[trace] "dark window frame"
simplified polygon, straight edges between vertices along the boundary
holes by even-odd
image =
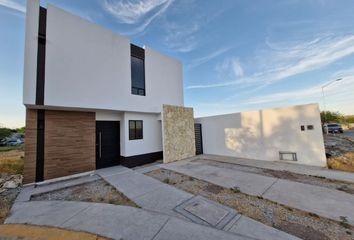
[[[314,125],[307,125],[307,130],[314,130]]]
[[[145,51],[144,49],[132,44],[131,45],[131,94],[139,96],[146,96],[146,88],[145,69]],[[139,87],[133,85],[133,58],[136,60],[140,60],[142,61],[143,83],[143,88]]]
[[[129,120],[128,126],[129,132],[129,140],[139,140],[143,139],[143,120]],[[139,134],[139,129],[137,129],[137,122],[140,122],[141,124],[141,131]],[[133,129],[131,129],[131,123],[135,124]]]

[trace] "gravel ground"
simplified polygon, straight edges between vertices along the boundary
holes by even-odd
[[[147,175],[185,191],[197,195],[201,195],[212,200],[233,208],[242,214],[265,224],[276,228],[288,233],[299,237],[305,240],[354,240],[354,227],[346,224],[345,219],[341,223],[320,217],[315,214],[305,212],[300,210],[294,209],[272,202],[261,197],[252,196],[242,193],[237,189],[228,189],[169,170],[163,169],[158,169],[145,174]]]
[[[37,226],[26,224],[5,224],[0,226],[0,239],[3,240],[55,240],[62,239],[77,240],[81,239],[88,240],[109,240],[108,238],[102,237],[96,234],[80,231],[74,231],[66,229],[58,228],[43,226]]]
[[[86,183],[79,185],[67,188],[57,190],[50,192],[45,193],[32,196],[31,200],[37,201],[44,200],[53,200],[76,201],[94,202],[101,203],[106,203],[118,205],[124,205],[134,207],[138,207],[134,202],[129,199],[104,180],[97,180],[97,181]]]
[[[17,196],[20,191],[20,188],[15,188],[17,189],[8,189],[0,194],[0,224],[3,223],[9,214],[12,206]]]
[[[236,164],[226,163],[208,160],[197,159],[192,161],[201,162],[208,165],[213,166],[229,169],[233,169],[245,172],[251,173],[255,173],[260,175],[267,176],[299,182],[307,184],[319,186],[328,188],[335,189],[349,193],[354,195],[354,183],[350,183],[336,180],[328,179],[321,177],[298,174],[292,172],[286,171],[282,171],[253,167],[240,165]]]

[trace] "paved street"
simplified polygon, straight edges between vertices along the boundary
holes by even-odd
[[[349,138],[353,141],[354,141],[354,129],[350,129],[352,130],[345,130],[343,134],[343,136],[345,136]]]

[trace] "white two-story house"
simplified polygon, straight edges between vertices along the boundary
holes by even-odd
[[[42,7],[39,0],[29,0],[27,4],[23,102],[26,107],[26,113],[25,182],[34,182],[120,164],[130,167],[161,159],[163,154],[162,139],[161,113],[163,104],[183,106],[183,83],[182,64],[177,60],[164,55],[148,47],[140,47],[132,44],[127,38],[53,6]]]

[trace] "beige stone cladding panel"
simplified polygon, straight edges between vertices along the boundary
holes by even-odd
[[[194,121],[193,108],[179,107],[180,106],[163,105],[163,142],[164,158],[163,162],[167,163],[195,156],[196,151],[195,144]]]
[[[24,174],[24,183],[31,183],[35,181],[36,169],[36,157],[37,135],[37,110],[33,109],[28,109],[27,107],[26,112],[26,123],[25,144],[24,171],[23,176]]]
[[[45,111],[45,127],[44,178],[45,180],[53,178],[60,177],[93,170],[95,169],[95,113],[91,112],[56,111]]]

